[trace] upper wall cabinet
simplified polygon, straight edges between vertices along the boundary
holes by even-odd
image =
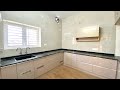
[[[115,11],[115,23],[116,25],[120,25],[120,11]]]
[[[100,34],[99,26],[89,26],[91,27],[86,27],[78,29],[76,35],[76,40],[79,41],[99,41],[99,35],[100,37],[99,33]]]

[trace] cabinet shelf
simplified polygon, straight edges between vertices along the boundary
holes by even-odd
[[[79,42],[94,42],[92,41],[96,42],[100,40],[100,38],[98,37],[79,37],[81,38],[76,38],[76,41]]]

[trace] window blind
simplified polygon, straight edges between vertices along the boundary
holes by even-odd
[[[22,46],[22,27],[15,26],[11,25],[8,25],[7,29],[8,27],[8,46]]]
[[[37,29],[27,29],[29,28],[26,29],[27,33],[27,46],[37,46],[39,43],[39,30]]]

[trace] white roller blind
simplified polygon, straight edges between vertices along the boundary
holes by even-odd
[[[31,29],[27,28],[26,30],[27,34],[27,46],[38,46],[39,42],[39,29]]]
[[[22,27],[15,26],[11,25],[8,25],[7,29],[8,27],[8,46],[22,46]]]

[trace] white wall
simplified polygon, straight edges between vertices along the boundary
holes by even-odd
[[[61,37],[62,39],[61,34],[61,24],[62,23],[58,24],[55,22],[55,18],[47,15],[38,11],[2,11],[2,18],[5,19],[15,21],[22,23],[28,24],[36,26],[41,27],[42,33],[42,38],[41,36],[42,44],[40,48],[33,48],[29,50],[29,53],[39,52],[44,51],[58,49],[60,49],[62,45],[61,44],[61,40],[62,42]],[[0,54],[1,57],[4,57],[18,55],[19,53],[19,51],[16,52],[16,50],[4,50],[4,52]],[[2,34],[3,36],[3,29],[0,29],[0,47],[4,48],[3,47],[3,43],[2,42],[3,38]],[[23,53],[25,53],[25,49],[24,48]],[[45,45],[46,44],[48,45]]]
[[[120,56],[120,25],[116,25],[116,45],[115,52],[115,56]]]
[[[112,11],[81,11],[80,13],[73,16],[71,16],[62,20],[62,48],[69,49],[79,50],[86,51],[96,52],[107,53],[114,54],[115,52],[115,27],[114,23],[115,25],[114,12]],[[101,28],[101,35],[100,42],[76,42],[75,37],[76,39],[75,33],[76,35],[76,30],[83,27],[91,26],[94,25],[99,25]]]

